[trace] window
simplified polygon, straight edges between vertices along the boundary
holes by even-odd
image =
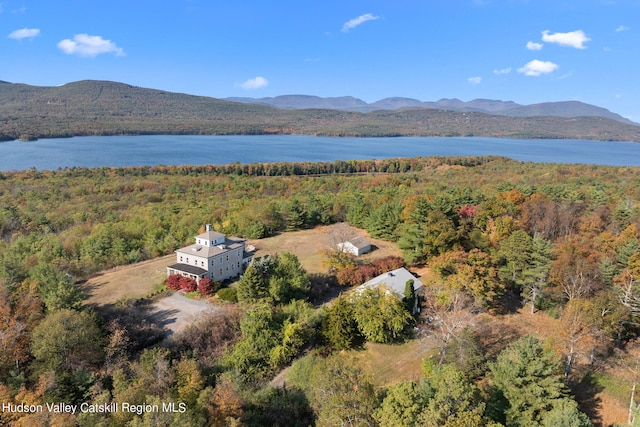
[[[180,262],[183,262],[183,258],[184,257],[180,256]]]

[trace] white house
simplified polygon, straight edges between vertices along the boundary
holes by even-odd
[[[357,256],[371,252],[371,243],[364,237],[358,237],[344,242],[338,243],[337,247],[340,251],[353,254],[353,255]]]
[[[251,262],[253,255],[245,251],[246,240],[235,237],[227,237],[223,234],[211,230],[211,224],[206,224],[206,232],[195,237],[195,244],[176,250],[176,263],[167,267],[167,275],[178,274],[198,280],[208,278],[214,281],[221,282],[227,279],[239,276],[243,270],[243,266]]]
[[[396,293],[403,299],[405,298],[405,290],[406,284],[409,280],[413,280],[413,286],[417,295],[420,289],[425,285],[422,282],[406,269],[402,267],[401,268],[385,273],[373,278],[356,288],[354,292],[359,293],[366,289],[371,289],[381,286],[385,286],[388,291]],[[414,312],[417,311],[417,299],[414,308]]]

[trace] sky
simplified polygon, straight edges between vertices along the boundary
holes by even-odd
[[[522,104],[575,100],[603,107],[640,123],[640,0],[224,0],[0,0],[0,80],[39,86],[54,86],[85,79],[117,81],[137,86],[212,97],[267,97],[290,94],[304,94],[324,97],[351,96],[370,102],[396,96],[435,102],[441,98],[510,100]]]

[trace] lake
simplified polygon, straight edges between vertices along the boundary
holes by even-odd
[[[48,170],[74,166],[80,167],[205,164],[314,161],[327,161],[357,159],[378,159],[395,157],[481,155],[499,155],[522,161],[565,163],[577,163],[622,166],[640,166],[640,143],[572,140],[533,140],[468,137],[455,137],[343,138],[285,135],[251,136],[195,136],[148,135],[144,136],[106,136],[45,139],[29,142],[14,141],[0,142],[0,171],[29,169]]]

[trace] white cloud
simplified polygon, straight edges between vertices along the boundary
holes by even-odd
[[[537,43],[532,41],[528,41],[530,42],[527,42],[526,47],[528,50],[537,51],[541,50],[542,49],[544,45],[541,43]]]
[[[508,74],[512,71],[511,67],[507,67],[509,68],[499,69],[494,69],[493,73],[497,75],[504,75]]]
[[[562,46],[567,46],[579,49],[585,49],[585,43],[591,40],[582,30],[580,30],[564,33],[551,33],[547,30],[542,32],[542,40],[549,43],[554,43],[558,44]]]
[[[557,69],[558,65],[552,62],[548,61],[532,60],[526,64],[521,68],[518,69],[518,72],[523,74],[527,76],[532,76],[536,77],[541,75],[550,73]]]
[[[352,29],[368,21],[375,20],[379,19],[379,16],[375,16],[371,13],[367,13],[356,18],[350,20],[345,23],[342,28],[341,32],[347,32]]]
[[[630,28],[624,25],[619,25],[621,26],[617,27],[615,31],[618,32],[622,32],[630,30],[628,29]]]
[[[12,32],[8,35],[8,38],[19,40],[25,39],[28,38],[33,38],[39,35],[40,33],[40,29],[23,28],[23,29],[16,30]]]
[[[235,86],[247,90],[253,90],[265,87],[269,84],[268,80],[261,76],[257,76],[257,77],[249,79],[242,83],[236,83]]]
[[[110,40],[106,40],[99,36],[93,36],[86,34],[77,34],[71,39],[66,39],[58,42],[57,46],[65,53],[70,55],[74,54],[85,57],[94,57],[100,54],[111,53],[115,54],[117,56],[124,56],[125,54],[122,48],[118,47],[115,43]]]
[[[482,81],[482,77],[478,76],[474,76],[467,79],[467,80],[470,84],[475,85],[480,84]]]

